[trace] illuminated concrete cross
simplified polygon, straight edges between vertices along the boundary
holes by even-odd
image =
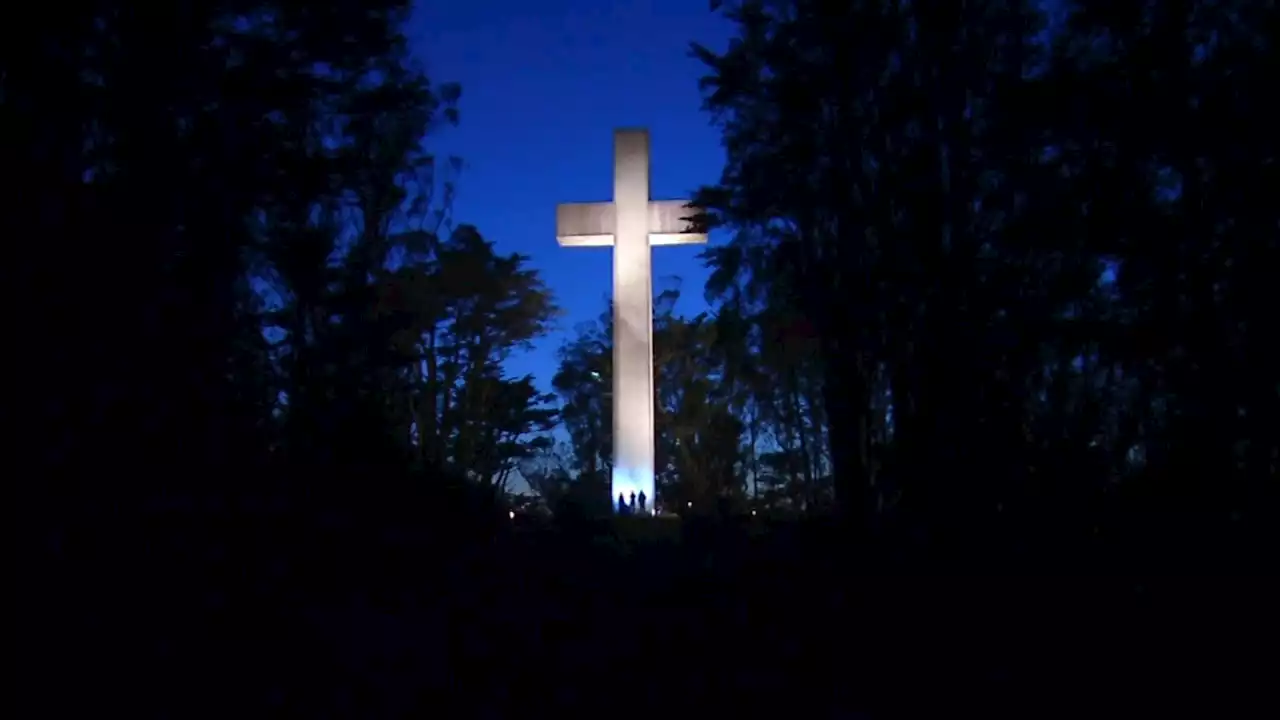
[[[653,357],[653,306],[651,246],[705,243],[706,235],[691,232],[685,217],[693,214],[685,201],[650,201],[649,138],[647,130],[616,130],[614,137],[614,202],[558,204],[557,209],[557,241],[562,246],[591,247],[614,246],[613,281],[614,336],[613,341],[613,422],[614,466],[611,484],[611,499],[616,506],[619,493],[630,503],[631,493],[645,493],[647,511],[654,506],[655,448]]]

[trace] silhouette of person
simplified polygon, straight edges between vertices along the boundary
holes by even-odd
[[[630,509],[634,511],[636,504],[637,497],[634,491],[630,495],[630,506],[629,504]]]
[[[639,505],[641,512],[645,511],[647,498],[643,490],[639,494],[638,501],[639,499]]]
[[[620,492],[618,496],[617,507],[618,505],[618,510],[621,514],[626,511],[626,503],[625,499],[624,494]]]

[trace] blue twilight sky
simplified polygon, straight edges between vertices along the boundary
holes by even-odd
[[[461,124],[428,141],[432,152],[458,155],[464,163],[454,210],[455,222],[474,224],[502,252],[527,254],[566,312],[554,333],[538,341],[535,349],[507,363],[512,375],[533,374],[546,392],[557,367],[556,351],[578,324],[598,318],[611,291],[611,251],[606,248],[560,248],[555,241],[555,204],[612,199],[612,132],[616,127],[641,126],[651,130],[651,189],[654,199],[685,198],[695,187],[718,180],[724,155],[696,85],[704,68],[686,52],[693,39],[718,50],[725,45],[733,28],[710,10],[703,0],[420,0],[409,30],[415,50],[435,82],[455,81],[462,84]],[[664,277],[681,277],[680,313],[693,314],[704,308],[703,286],[707,273],[697,258],[697,245],[654,249],[655,291],[667,287]]]

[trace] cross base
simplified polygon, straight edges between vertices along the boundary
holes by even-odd
[[[641,515],[651,515],[656,501],[654,479],[652,475],[642,470],[630,470],[619,468],[614,468],[611,480],[611,503],[615,513],[621,513],[618,502],[619,495],[623,498],[626,504],[630,505],[632,492],[636,494],[637,498],[634,514]],[[641,510],[639,498],[643,492],[644,500],[644,510]]]

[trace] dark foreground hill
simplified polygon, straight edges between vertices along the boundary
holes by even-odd
[[[773,527],[687,522],[673,533],[609,527],[522,530],[499,526],[467,536],[441,524],[397,531],[371,524],[291,513],[172,512],[68,530],[29,573],[18,618],[25,717],[68,717],[87,710],[141,717],[484,717],[687,714],[905,717],[976,712],[1024,717],[1122,713],[1123,708],[1185,707],[1200,701],[1218,717],[1231,716],[1275,666],[1267,609],[1277,593],[1260,574],[1144,574],[1099,566],[1092,573],[1026,565],[1017,574],[983,572],[856,542],[831,527],[796,523]]]

